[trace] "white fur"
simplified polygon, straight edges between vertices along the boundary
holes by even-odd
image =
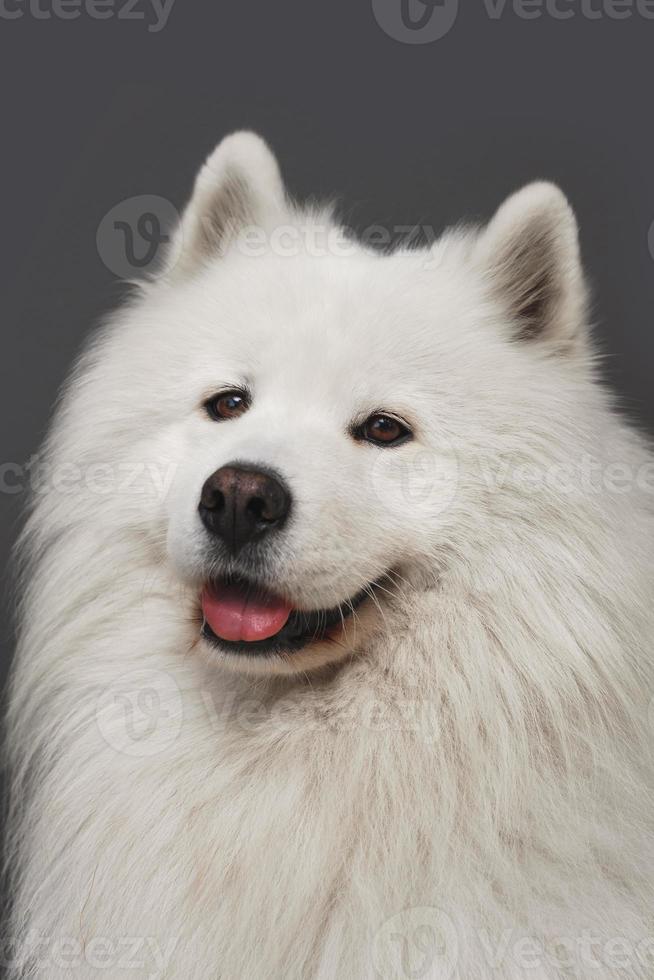
[[[287,204],[273,157],[257,137],[240,133],[222,144],[201,173],[166,274],[143,288],[94,341],[69,383],[44,451],[50,464],[97,475],[38,495],[22,541],[21,630],[9,715],[13,802],[9,846],[14,901],[13,932],[24,958],[13,977],[164,977],[168,980],[415,977],[459,979],[654,978],[654,773],[649,710],[653,689],[651,638],[654,631],[652,457],[595,379],[574,218],[558,189],[536,184],[510,199],[487,229],[449,233],[428,252],[401,250],[385,257],[358,247],[350,254],[245,255],[234,237],[244,218],[269,232],[280,222],[316,231],[328,217]],[[210,558],[196,509],[203,480],[234,457],[275,465],[293,487],[297,516],[275,546],[276,584],[299,606],[329,608],[392,569],[394,585],[349,620],[341,642],[241,673],[199,639],[198,588]],[[383,407],[411,421],[416,438],[395,450],[355,442],[347,432],[351,421]],[[253,387],[253,408],[237,421],[216,424],[201,411],[203,398],[246,377]],[[617,463],[633,476],[627,492],[542,477],[593,458],[603,476]],[[38,964],[26,952],[35,933],[48,936]],[[220,195],[226,169],[239,175],[226,206]],[[554,290],[543,305],[528,305],[540,287]],[[530,465],[541,473],[530,490],[524,477]],[[540,321],[521,337],[529,309]]]

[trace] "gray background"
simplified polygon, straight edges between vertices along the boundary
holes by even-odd
[[[155,34],[144,20],[38,18],[28,11],[15,20],[0,19],[3,196],[0,273],[3,279],[1,461],[22,463],[38,448],[59,386],[85,336],[106,310],[119,300],[123,288],[98,255],[95,233],[104,215],[117,203],[136,194],[160,195],[181,207],[199,163],[221,136],[238,127],[260,130],[278,152],[290,189],[299,196],[337,194],[347,219],[355,225],[425,223],[438,229],[463,217],[487,218],[505,195],[527,180],[542,176],[561,182],[581,220],[584,256],[594,289],[597,331],[607,355],[606,372],[630,414],[654,432],[654,400],[652,396],[654,266],[647,239],[654,216],[652,93],[654,89],[654,19],[583,16],[579,3],[558,0],[578,13],[570,19],[524,19],[508,4],[501,19],[491,18],[482,2],[463,4],[452,30],[434,43],[402,43],[381,30],[369,0],[318,3],[307,0],[176,0],[166,27]],[[22,495],[0,494],[3,517],[0,542],[4,559],[18,527]],[[4,672],[11,650],[11,599],[7,599],[2,631]],[[386,0],[386,15],[393,23],[400,0]],[[10,10],[22,0],[5,0]]]

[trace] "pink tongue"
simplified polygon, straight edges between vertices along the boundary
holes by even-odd
[[[259,593],[250,595],[241,585],[218,585],[210,591],[205,589],[202,595],[202,611],[209,626],[218,637],[230,641],[255,641],[270,638],[280,631],[287,621],[293,609],[281,599],[272,595]]]

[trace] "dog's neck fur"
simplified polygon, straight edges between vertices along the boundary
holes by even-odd
[[[472,977],[505,937],[574,940],[584,931],[640,941],[649,931],[640,913],[651,893],[652,817],[639,806],[640,786],[652,779],[646,704],[652,678],[645,629],[627,564],[574,562],[591,547],[608,556],[613,530],[578,526],[574,518],[565,533],[551,538],[538,565],[521,548],[521,530],[515,524],[491,550],[459,555],[430,590],[389,606],[396,642],[374,642],[336,670],[298,680],[234,677],[208,668],[193,652],[194,624],[177,613],[181,595],[166,573],[114,533],[85,546],[73,531],[56,545],[56,560],[43,558],[33,587],[52,614],[25,631],[24,650],[40,648],[39,662],[23,664],[14,689],[14,743],[24,745],[21,769],[27,807],[12,824],[33,856],[18,883],[17,904],[31,909],[31,928],[72,937],[137,935],[177,940],[165,977],[249,975],[249,965],[265,962],[271,976],[371,976],[376,931],[395,913],[417,906],[437,907],[451,917],[461,941],[459,976]],[[179,737],[155,756],[131,757],[113,751],[97,722],[98,691],[125,673],[142,669],[172,675],[183,693],[169,707],[185,716]],[[118,573],[124,598],[103,609],[93,597],[108,594]],[[523,976],[506,952],[498,976]],[[83,578],[84,588],[72,588],[62,602],[61,584]],[[161,629],[144,644],[146,623]],[[47,892],[60,896],[55,916]],[[533,976],[558,977],[550,968]]]

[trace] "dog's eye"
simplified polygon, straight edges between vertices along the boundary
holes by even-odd
[[[233,419],[245,413],[249,407],[249,397],[245,392],[237,390],[230,390],[232,391],[223,392],[211,398],[205,403],[205,407],[210,417],[216,421],[220,421]]]
[[[357,438],[382,446],[394,446],[409,440],[412,436],[411,431],[407,425],[395,417],[381,413],[370,416],[356,431]]]

